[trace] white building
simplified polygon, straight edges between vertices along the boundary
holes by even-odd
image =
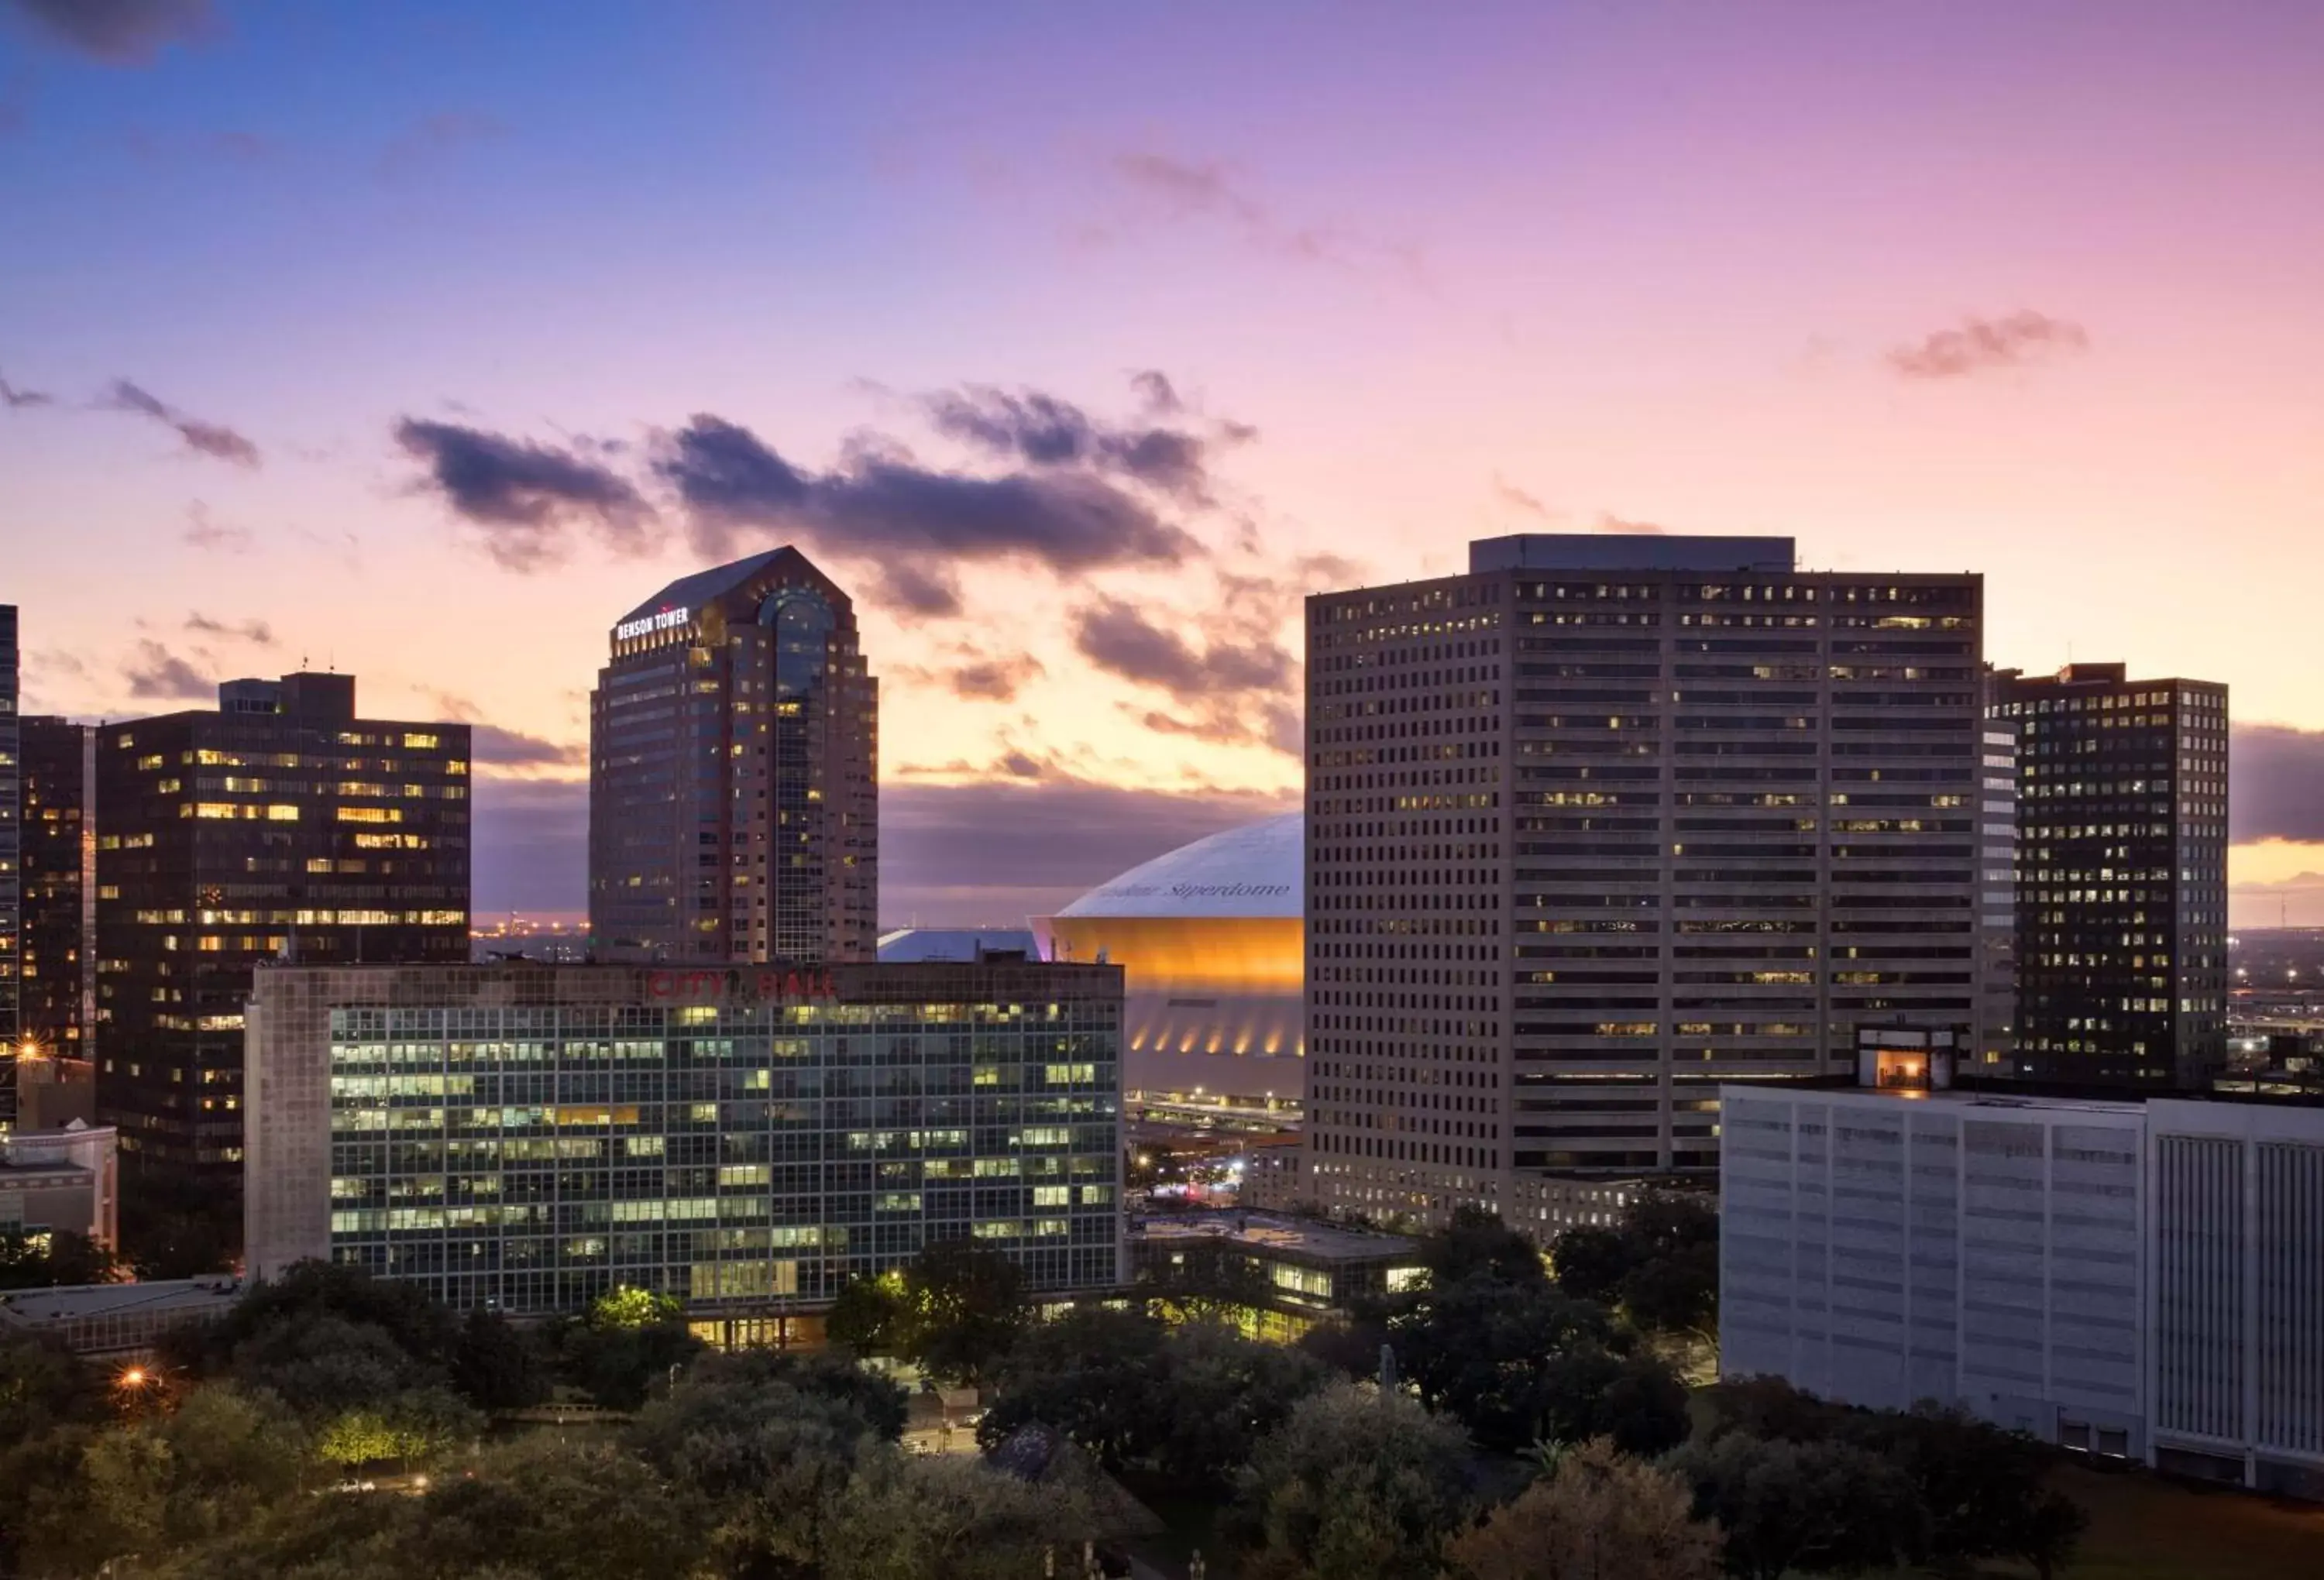
[[[2324,1499],[2324,1109],[2164,1099],[2140,1103],[1962,1093],[1726,1088],[1723,1091],[1721,1362],[1725,1376],[1775,1375],[1826,1398],[1890,1410],[1933,1398],[2064,1446],[2292,1495]]]

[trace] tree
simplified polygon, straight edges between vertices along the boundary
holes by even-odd
[[[1552,1255],[1557,1285],[1571,1296],[1610,1306],[1619,1299],[1622,1283],[1633,1267],[1629,1241],[1619,1228],[1609,1226],[1579,1226],[1566,1230],[1554,1240]]]
[[[879,1275],[853,1277],[840,1289],[825,1318],[825,1332],[829,1341],[860,1356],[894,1355],[901,1348],[908,1314],[901,1273],[891,1272]]]
[[[1222,1323],[1189,1323],[1172,1329],[1164,1342],[1165,1409],[1148,1461],[1151,1469],[1190,1493],[1213,1493],[1225,1491],[1264,1438],[1282,1426],[1299,1401],[1322,1389],[1331,1374],[1324,1364],[1296,1350],[1253,1340]]]
[[[1539,1251],[1528,1238],[1505,1223],[1499,1216],[1471,1203],[1457,1207],[1446,1226],[1420,1237],[1419,1254],[1434,1284],[1442,1287],[1476,1277],[1522,1289],[1545,1284],[1548,1277]]]
[[[399,1345],[388,1328],[332,1313],[300,1318],[286,1315],[269,1321],[235,1346],[222,1373],[253,1388],[265,1387],[310,1422],[333,1418],[353,1410],[379,1405],[409,1392],[445,1385],[447,1374],[439,1364],[418,1358]]]
[[[591,1318],[564,1327],[558,1346],[559,1373],[608,1410],[636,1410],[658,1384],[667,1382],[702,1354],[705,1347],[680,1317],[667,1316],[640,1324],[632,1319],[643,1309],[667,1312],[666,1297],[650,1296],[650,1307],[625,1301],[610,1309],[602,1322],[593,1309]]]
[[[1692,1516],[1692,1490],[1677,1477],[1618,1452],[1609,1440],[1599,1438],[1559,1457],[1554,1469],[1447,1545],[1447,1575],[1465,1580],[1714,1580],[1720,1571],[1720,1536],[1716,1526]]]
[[[2089,1523],[2089,1515],[2082,1506],[2057,1491],[2043,1491],[2031,1496],[2003,1529],[1999,1547],[2006,1555],[2022,1559],[2035,1570],[2039,1580],[2049,1580],[2073,1562]]]
[[[489,1412],[523,1409],[549,1398],[551,1385],[545,1359],[534,1339],[500,1312],[473,1309],[462,1324],[450,1357],[449,1373],[453,1385],[476,1407]]]
[[[439,1388],[408,1392],[382,1406],[352,1409],[324,1426],[317,1440],[317,1452],[323,1460],[347,1469],[393,1460],[405,1469],[431,1460],[461,1443],[478,1439],[484,1427],[484,1418],[457,1396]]]
[[[328,1317],[383,1331],[396,1350],[425,1364],[441,1364],[449,1355],[456,1328],[450,1311],[413,1283],[374,1278],[365,1270],[353,1265],[312,1260],[294,1264],[277,1278],[259,1281],[217,1322],[198,1332],[198,1348],[172,1357],[191,1370],[206,1373],[221,1368],[246,1342],[281,1328],[294,1328]]]
[[[930,1242],[902,1270],[908,1315],[902,1354],[940,1378],[973,1384],[982,1382],[1008,1354],[1027,1322],[1020,1272],[1014,1263],[996,1251],[965,1237]]]
[[[979,1438],[987,1447],[1003,1441],[1027,1423],[1039,1422],[1062,1432],[1112,1472],[1147,1456],[1160,1438],[1175,1403],[1166,1380],[1163,1326],[1141,1313],[1093,1306],[1076,1306],[1056,1320],[1029,1327],[1001,1366],[1001,1393],[979,1428]]]
[[[876,1457],[835,1502],[823,1551],[825,1580],[1012,1580],[1042,1574],[1044,1552],[1056,1555],[1058,1574],[1070,1573],[1083,1542],[1102,1536],[1097,1513],[1082,1489],[1074,1484],[1028,1483],[991,1469],[979,1460],[959,1456],[912,1457],[889,1453]]]
[[[590,1306],[587,1319],[591,1327],[611,1331],[634,1331],[683,1320],[683,1304],[674,1296],[630,1285],[619,1285],[600,1296]]]
[[[1901,1472],[1868,1451],[1841,1442],[1792,1444],[1731,1432],[1711,1442],[1692,1443],[1671,1457],[1668,1467],[1693,1488],[1696,1515],[1714,1519],[1726,1533],[1726,1566],[1743,1580],[1777,1580],[1788,1571],[1845,1573],[1894,1566],[1924,1549],[1925,1515],[1909,1481]]]
[[[96,1372],[52,1335],[18,1332],[0,1335],[0,1450],[21,1444],[65,1424],[99,1420],[104,1413],[106,1385]]]
[[[77,1286],[116,1282],[128,1276],[129,1270],[106,1245],[76,1231],[56,1230],[34,1236],[14,1228],[0,1230],[0,1290]]]
[[[1265,1304],[1269,1293],[1266,1277],[1250,1255],[1220,1236],[1193,1236],[1173,1259],[1148,1268],[1139,1276],[1152,1307],[1168,1321],[1239,1321]]]
[[[1466,1439],[1462,1431],[1409,1398],[1341,1382],[1299,1401],[1285,1423],[1260,1442],[1241,1478],[1238,1521],[1256,1549],[1244,1572],[1255,1580],[1401,1580],[1434,1572],[1444,1537],[1457,1528],[1465,1514]]]
[[[1539,1371],[1536,1397],[1540,1437],[1554,1442],[1576,1443],[1604,1436],[1621,1453],[1647,1457],[1660,1456],[1686,1441],[1691,1427],[1686,1387],[1669,1365],[1650,1354],[1620,1355],[1591,1344],[1550,1359]]]
[[[570,1444],[546,1434],[532,1434],[487,1453],[471,1475],[442,1478],[427,1493],[402,1545],[416,1573],[475,1575],[495,1567],[538,1580],[597,1580],[605,1575],[684,1575],[700,1559],[706,1538],[698,1523],[650,1466],[633,1456],[602,1446]]]
[[[1544,1436],[1562,1436],[1546,1424],[1550,1402],[1548,1369],[1554,1360],[1580,1349],[1603,1350],[1614,1337],[1605,1312],[1596,1305],[1570,1299],[1539,1278],[1512,1284],[1474,1274],[1414,1292],[1388,1326],[1401,1373],[1417,1389],[1425,1401],[1461,1420],[1485,1447],[1512,1452]]]
[[[895,1385],[825,1357],[747,1355],[709,1357],[686,1375],[678,1390],[644,1408],[625,1437],[631,1449],[710,1513],[710,1549],[726,1574],[768,1577],[810,1575],[820,1562],[826,1511],[862,1465],[901,1431],[907,1401]]]

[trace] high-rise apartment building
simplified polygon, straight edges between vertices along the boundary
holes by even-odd
[[[1711,1170],[1718,1162],[1719,1082],[1799,1080],[1850,1068],[1859,1026],[1920,1026],[1978,1035],[1981,577],[1800,572],[1788,538],[1556,536],[1474,542],[1468,575],[1311,597],[1308,605],[1307,973],[1311,1190],[1328,1207],[1435,1215],[1464,1200],[1492,1204],[1517,1226],[1544,1233],[1559,1175]]]
[[[1992,712],[2018,732],[2018,842],[2015,913],[2019,1015],[2015,1075],[2089,1086],[2200,1089],[2225,1065],[2228,707],[2225,684],[2181,679],[2131,680],[2123,663],[2083,663],[2043,676],[2003,670],[1993,677]]]
[[[0,1122],[14,1121],[14,1062],[22,1034],[20,1023],[22,901],[20,817],[21,804],[20,680],[17,609],[0,603]]]
[[[95,968],[95,826],[92,815],[95,739],[92,729],[56,716],[28,716],[21,720],[22,1037],[24,1046],[44,1057],[86,1061],[93,1043]]]
[[[238,1182],[243,1144],[243,1022],[256,963],[281,960],[328,965],[461,962],[469,951],[470,730],[466,725],[359,719],[353,676],[307,673],[222,684],[219,707],[100,726],[97,750],[98,1096],[102,1116],[117,1126],[133,1182],[188,1173],[222,1185]]]
[[[867,671],[850,598],[794,548],[783,547],[678,580],[617,622],[592,701],[590,897],[593,943],[599,960],[681,962],[852,962],[875,960],[877,935],[877,682]]]

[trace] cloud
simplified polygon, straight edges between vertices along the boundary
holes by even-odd
[[[165,44],[194,42],[209,33],[214,20],[210,0],[1,0],[42,25],[55,40],[97,60],[113,65],[140,65],[150,61]]]
[[[206,502],[195,500],[188,507],[188,523],[180,535],[182,542],[197,548],[239,554],[249,552],[254,545],[253,534],[245,528],[218,523],[212,519]]]
[[[223,637],[263,647],[274,646],[276,639],[270,627],[264,621],[251,620],[237,623],[218,620],[195,611],[189,613],[184,624],[186,631],[209,636]]]
[[[470,726],[473,760],[482,767],[537,768],[576,766],[586,762],[586,747],[578,743],[564,743],[484,721],[476,703],[454,693],[432,690],[425,694],[448,720]]]
[[[958,613],[959,599],[952,568],[960,563],[1030,562],[1064,575],[1122,565],[1174,566],[1202,555],[1200,543],[1139,499],[1089,470],[1039,469],[989,477],[928,469],[890,451],[858,446],[833,472],[813,473],[790,464],[748,428],[711,414],[698,414],[664,442],[653,469],[676,492],[692,517],[694,545],[704,555],[728,558],[743,550],[752,529],[798,536],[828,557],[872,567],[881,576],[873,594],[915,613]]]
[[[2236,844],[2274,838],[2300,841],[2324,841],[2324,731],[2268,723],[2235,723],[2230,730],[2229,837]]]
[[[1598,530],[1604,534],[1655,536],[1666,535],[1667,528],[1652,522],[1625,519],[1609,513],[1600,512],[1598,523]]]
[[[1554,519],[1557,514],[1535,495],[1510,483],[1497,473],[1492,480],[1495,496],[1503,502],[1523,511],[1545,519]]]
[[[1277,689],[1286,685],[1296,667],[1288,653],[1271,641],[1219,642],[1198,650],[1179,635],[1153,622],[1138,608],[1121,600],[1105,596],[1075,611],[1074,634],[1076,648],[1098,667],[1138,684],[1158,687],[1183,701],[1204,701],[1222,690]]]
[[[1902,377],[1924,380],[1959,378],[1993,370],[2019,366],[2056,354],[2087,351],[2090,339],[2081,326],[2028,309],[1995,320],[1969,317],[1960,327],[1934,332],[1917,344],[1898,345],[1886,353],[1886,363]]]
[[[1024,652],[991,654],[964,643],[952,648],[953,663],[938,666],[901,666],[890,673],[920,684],[943,687],[964,701],[1013,702],[1023,686],[1047,673],[1044,665],[1031,654]]]
[[[476,113],[455,111],[431,114],[391,141],[383,151],[376,169],[383,179],[397,179],[412,173],[438,155],[466,145],[493,140],[506,133],[507,126],[493,116]]]
[[[1220,574],[1220,599],[1204,621],[1217,631],[1200,648],[1136,605],[1109,595],[1084,604],[1073,614],[1075,648],[1100,669],[1139,685],[1167,692],[1183,712],[1124,702],[1116,705],[1151,730],[1222,744],[1263,746],[1297,756],[1303,752],[1297,692],[1299,665],[1274,635],[1298,589],[1268,577]]]
[[[254,470],[262,464],[262,455],[254,442],[233,428],[188,417],[127,379],[116,379],[99,403],[103,408],[147,417],[175,429],[190,450]]]
[[[184,659],[173,655],[159,642],[148,639],[139,641],[135,657],[123,665],[122,673],[132,697],[140,699],[183,701],[208,700],[215,696],[216,682],[204,676]]]
[[[53,397],[46,392],[17,388],[12,385],[4,378],[0,378],[0,403],[11,409],[45,407],[54,404]]]
[[[1050,914],[1127,868],[1206,835],[1296,809],[1296,795],[1212,792],[1185,794],[1114,787],[1059,773],[1027,755],[1023,766],[1041,770],[1006,780],[963,785],[889,784],[881,789],[881,918],[884,924],[1021,924],[1026,917]]]
[[[1146,410],[1150,414],[1159,416],[1176,415],[1185,409],[1174,385],[1167,376],[1158,370],[1144,370],[1133,373],[1130,381],[1133,390],[1139,395]]]
[[[638,556],[660,547],[659,525],[653,510],[632,483],[610,469],[568,450],[454,424],[405,418],[392,430],[398,445],[428,470],[428,486],[432,486],[456,515],[483,532],[484,547],[504,568],[522,572],[539,570],[563,558],[567,533],[586,529],[618,553]]]
[[[1425,273],[1419,249],[1410,244],[1385,242],[1339,224],[1288,220],[1249,192],[1223,163],[1186,160],[1150,151],[1133,151],[1115,156],[1111,173],[1133,198],[1152,207],[1166,219],[1221,224],[1258,251],[1296,261],[1353,267],[1388,265],[1417,285],[1425,282]]]
[[[1119,475],[1197,505],[1209,503],[1206,439],[1186,431],[1161,427],[1119,427],[1098,421],[1073,403],[1037,391],[1012,393],[984,385],[927,396],[922,404],[937,431],[997,456],[1040,467],[1082,467]]]

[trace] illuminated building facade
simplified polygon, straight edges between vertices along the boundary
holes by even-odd
[[[2181,679],[2130,680],[2124,664],[2070,664],[2052,675],[2002,671],[1995,678],[1994,713],[2018,731],[2018,852],[2015,912],[2019,1006],[2016,1069],[2002,1072],[2089,1086],[2201,1090],[2226,1065],[2228,698],[2225,684]]]
[[[94,773],[94,730],[57,717],[28,716],[21,720],[21,1037],[43,1057],[86,1061],[91,1055],[95,974],[95,828],[90,813]]]
[[[850,598],[794,548],[783,547],[678,580],[625,616],[610,631],[611,657],[592,695],[590,875],[591,932],[599,960],[679,962],[856,962],[874,960],[878,928],[877,682],[867,671]]]
[[[359,719],[354,676],[305,673],[222,684],[219,707],[100,726],[97,746],[97,1098],[101,1116],[117,1127],[131,1186],[190,1176],[227,1190],[239,1184],[244,1128],[243,1010],[256,964],[283,958],[313,963],[456,962],[467,957],[470,909],[470,729],[464,724]]]
[[[1720,1081],[1794,1081],[1847,1071],[1861,1023],[1970,1029],[1979,1018],[1978,891],[1982,583],[1976,574],[1858,574],[1798,571],[1790,538],[1517,537],[1472,543],[1469,575],[1311,597],[1307,618],[1309,1188],[1326,1207],[1440,1217],[1462,1201],[1489,1204],[1526,1226],[1544,1177],[1706,1171],[1718,1164]]]
[[[273,968],[259,972],[248,1032],[254,1099],[246,1205],[249,1269],[266,1277],[303,1258],[327,1258],[419,1283],[451,1305],[532,1315],[575,1311],[619,1284],[676,1295],[709,1337],[729,1343],[811,1340],[818,1314],[850,1278],[894,1269],[931,1241],[970,1236],[1010,1256],[1037,1293],[1106,1290],[1121,1283],[1120,1042],[1122,972],[1110,967],[1008,962],[777,968],[500,965],[397,969]]]
[[[1125,1088],[1149,1098],[1204,1095],[1257,1106],[1293,1103],[1304,1098],[1305,1040],[1302,986],[1302,814],[1292,813],[1200,840],[1122,874],[1033,926],[1051,960],[1108,961],[1126,969]]]
[[[20,680],[17,609],[13,605],[0,604],[0,1123],[14,1122],[14,1058],[20,1043],[21,861],[21,751],[19,733]]]

